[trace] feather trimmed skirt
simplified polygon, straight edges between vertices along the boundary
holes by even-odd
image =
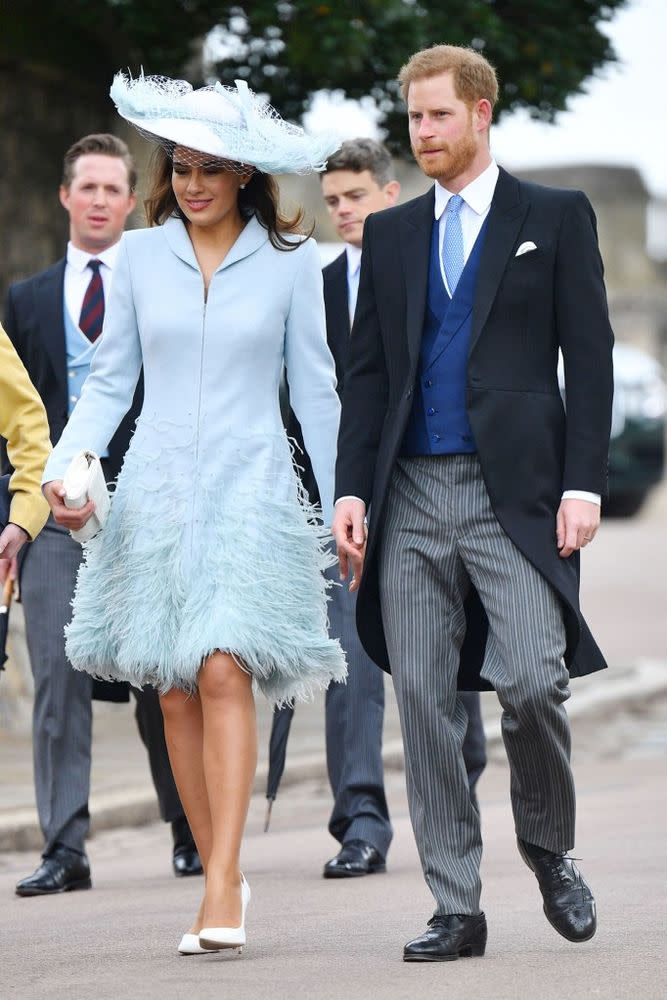
[[[227,443],[208,475],[201,469],[193,480],[192,449],[151,446],[144,419],[129,448],[104,529],[85,546],[73,601],[73,617],[66,629],[66,652],[74,668],[102,679],[127,681],[138,688],[148,683],[163,693],[173,688],[194,692],[203,661],[215,651],[228,652],[253,678],[255,687],[277,705],[311,699],[317,690],[346,678],[345,656],[337,640],[329,639],[325,569],[335,561],[327,541],[331,534],[319,525],[300,488],[284,435],[277,447],[246,439]]]

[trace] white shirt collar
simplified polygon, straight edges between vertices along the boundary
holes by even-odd
[[[362,252],[361,248],[355,246],[346,242],[345,249],[347,257],[347,266],[348,278],[353,277],[360,268]]]
[[[90,259],[98,259],[112,271],[117,257],[119,246],[119,241],[98,254],[92,254],[75,246],[69,241],[67,245],[67,264],[77,271],[82,273],[87,269]]]
[[[465,203],[478,215],[484,215],[490,207],[499,174],[499,168],[493,159],[487,168],[459,192]],[[435,187],[435,218],[440,219],[453,193],[449,191],[436,180]]]

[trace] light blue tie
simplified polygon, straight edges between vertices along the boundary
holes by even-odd
[[[464,203],[460,195],[452,195],[449,200],[446,209],[447,216],[443,243],[442,254],[445,273],[452,298],[465,265],[463,237],[460,215],[460,210]]]

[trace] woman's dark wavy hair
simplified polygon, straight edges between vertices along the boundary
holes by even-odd
[[[306,234],[301,228],[305,216],[300,208],[293,217],[287,217],[280,212],[278,184],[272,175],[254,171],[244,189],[239,190],[238,201],[242,217],[247,219],[254,214],[260,223],[268,232],[271,244],[280,251],[292,251],[298,247],[300,241],[289,240],[286,236],[293,235],[313,236],[314,227]],[[173,214],[186,223],[187,220],[179,208],[172,186],[172,159],[163,147],[157,145],[151,158],[149,188],[144,204],[148,226],[162,225]]]

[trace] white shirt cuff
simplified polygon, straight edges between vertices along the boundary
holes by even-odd
[[[601,505],[601,495],[585,491],[573,490],[569,490],[562,493],[562,500],[569,499],[575,499],[582,500]]]
[[[365,508],[365,502],[358,497],[349,495],[348,495],[337,498],[335,502],[334,507],[344,500],[357,500],[364,504],[364,510]]]
[[[562,499],[578,499],[601,505],[601,495],[585,491],[569,490],[562,493]],[[352,495],[346,495],[336,499],[334,507],[344,500],[358,500],[364,503],[360,498]]]

